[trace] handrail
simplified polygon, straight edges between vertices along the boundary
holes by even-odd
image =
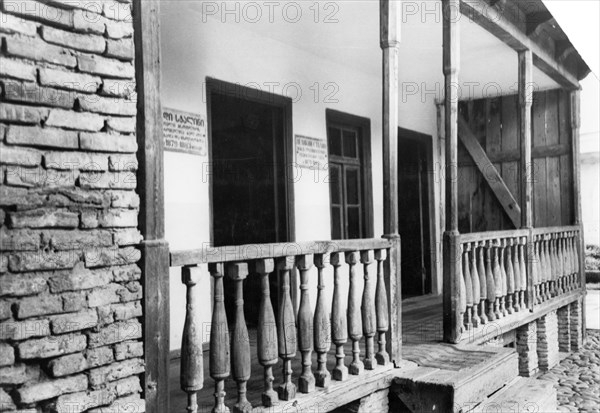
[[[198,249],[171,251],[170,256],[170,266],[175,267],[195,265],[210,263],[218,263],[243,261],[310,254],[321,254],[337,252],[362,251],[372,249],[386,249],[392,247],[392,242],[384,238],[337,240],[253,244],[216,247],[208,245]]]
[[[516,229],[514,230],[491,231],[487,232],[479,232],[460,234],[458,236],[461,243],[484,241],[495,239],[515,238],[522,237],[526,237],[530,234],[528,229]]]

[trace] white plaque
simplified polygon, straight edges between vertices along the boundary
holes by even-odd
[[[181,152],[186,153],[207,156],[207,136],[206,119],[205,115],[175,110],[167,108],[163,108],[163,126],[164,148],[167,151]]]
[[[326,169],[328,161],[327,142],[323,139],[316,138],[299,135],[295,135],[295,143],[296,161],[297,165],[303,168],[314,169]]]

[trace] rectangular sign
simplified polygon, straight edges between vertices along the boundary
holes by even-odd
[[[164,148],[167,151],[180,152],[206,156],[208,152],[207,141],[207,128],[205,115],[185,112],[167,108],[163,108],[163,126]]]
[[[328,161],[327,142],[323,139],[316,138],[299,135],[295,135],[295,146],[296,162],[299,167],[313,169],[326,169]]]

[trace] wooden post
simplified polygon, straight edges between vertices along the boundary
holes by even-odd
[[[572,154],[573,176],[574,212],[574,224],[579,226],[578,253],[581,289],[585,292],[586,287],[585,262],[585,253],[584,230],[582,220],[581,193],[580,149],[580,90],[575,90],[570,93],[571,107]],[[585,317],[582,317],[583,340],[587,337],[585,321]],[[582,300],[582,314],[585,314],[585,299]]]
[[[139,227],[144,239],[140,246],[142,254],[141,266],[143,277],[144,315],[143,332],[145,361],[144,394],[147,413],[161,413],[169,410],[169,247],[164,238],[164,200],[162,118],[160,99],[160,44],[158,0],[133,0],[133,13],[137,99],[137,124],[136,133],[139,149],[137,155],[139,164],[137,179],[140,198]]]
[[[460,50],[459,25],[460,11],[460,0],[442,0],[443,22],[443,68],[445,97],[444,95],[445,155],[445,199],[446,211],[445,216],[446,230],[444,234],[443,254],[444,300],[444,340],[451,342],[456,342],[461,334],[462,318],[460,311],[460,284],[463,278],[458,276],[458,268],[462,257],[458,253],[457,236],[459,235],[458,228],[458,184],[457,180],[458,172],[457,146],[458,142],[458,81]]]
[[[382,68],[383,72],[383,112],[382,116],[383,150],[384,220],[384,237],[392,242],[389,259],[385,261],[385,269],[389,308],[389,327],[386,341],[387,351],[393,361],[398,362],[401,358],[402,337],[401,318],[401,263],[400,240],[398,222],[398,107],[399,91],[398,82],[399,46],[400,2],[395,0],[380,0],[380,45],[383,52]]]

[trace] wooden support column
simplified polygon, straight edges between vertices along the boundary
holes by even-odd
[[[574,208],[574,224],[580,227],[578,245],[579,251],[579,263],[581,288],[584,292],[586,288],[585,261],[585,253],[584,230],[582,219],[581,192],[580,148],[580,90],[575,90],[570,93],[572,146],[573,183]],[[584,341],[587,337],[585,317],[582,317],[582,325]],[[582,314],[585,314],[585,297],[581,300],[582,304]]]
[[[144,387],[144,395],[147,413],[160,413],[170,411],[169,403],[169,247],[164,238],[164,201],[162,119],[160,100],[160,44],[158,0],[134,0],[133,6],[136,81],[137,85],[137,121],[138,161],[137,188],[140,198],[139,227],[144,239],[140,246],[142,253],[141,267],[142,271],[144,301],[143,310],[144,319],[143,330],[145,364]]]
[[[459,254],[456,239],[459,234],[458,229],[458,162],[457,155],[458,133],[458,83],[460,48],[459,28],[460,12],[460,0],[442,0],[443,22],[443,60],[444,86],[445,94],[444,98],[445,152],[445,196],[446,212],[445,216],[446,230],[444,234],[443,283],[444,295],[443,299],[444,317],[444,340],[455,343],[461,331],[462,319],[460,312],[460,275],[458,270],[461,258]]]
[[[520,143],[520,161],[521,179],[520,183],[521,201],[521,228],[533,229],[533,218],[532,211],[534,167],[532,157],[532,144],[531,146],[532,132],[531,126],[532,118],[532,110],[534,86],[533,81],[533,59],[531,50],[523,50],[518,52],[518,101],[519,105],[518,112]],[[526,293],[527,301],[527,307],[532,311],[535,303],[534,294],[533,265],[532,259],[528,259],[526,264],[527,284],[527,289]],[[525,256],[529,257],[533,248],[533,241],[531,233],[528,238],[528,242],[526,247],[528,252]]]
[[[384,227],[384,236],[393,242],[390,252],[389,259],[385,261],[385,267],[390,319],[390,325],[387,334],[387,350],[392,360],[396,363],[400,361],[402,341],[401,314],[401,270],[400,241],[398,221],[398,113],[399,88],[398,83],[400,4],[398,0],[380,0],[380,45],[383,52],[383,114],[382,118],[383,140]]]

